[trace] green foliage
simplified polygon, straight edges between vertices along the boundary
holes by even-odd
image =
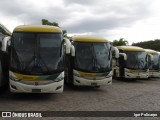
[[[113,42],[113,46],[124,46],[128,45],[128,41],[123,38],[118,39],[120,40],[114,40]]]
[[[51,22],[46,19],[42,19],[42,25],[48,25],[55,26],[59,27],[59,24],[56,22]]]
[[[67,30],[62,30],[64,37],[67,37]]]
[[[157,39],[153,40],[147,41],[136,43],[131,44],[134,46],[138,46],[146,49],[152,49],[158,51],[160,51],[160,39]]]
[[[51,22],[46,19],[42,19],[41,22],[42,20],[42,25],[48,25],[55,26],[59,27],[59,24],[56,22]],[[67,34],[67,30],[62,30],[64,37],[68,38]]]

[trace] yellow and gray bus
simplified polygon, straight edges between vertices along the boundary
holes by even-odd
[[[2,24],[0,22],[0,87],[4,87],[3,86],[8,84],[8,58],[7,53],[6,55],[3,51],[2,53],[2,41],[3,41],[5,37],[7,37],[11,36],[11,32]]]
[[[11,39],[7,38],[3,41],[2,50],[3,51],[8,53],[9,57],[10,64],[9,65],[9,77],[10,91],[13,92],[37,93],[59,93],[63,91],[64,79],[64,48],[63,46],[65,42],[66,46],[66,51],[65,49],[66,54],[70,54],[70,46],[71,44],[69,40],[63,38],[62,30],[60,28],[52,26],[42,25],[23,25],[15,28],[11,37]]]
[[[112,52],[113,48],[109,41],[103,38],[91,36],[83,36],[78,35],[80,36],[75,36],[71,38],[72,43],[71,50],[71,56],[66,60],[67,68],[66,72],[67,76],[66,79],[66,83],[76,86],[86,86],[99,87],[102,85],[112,84]],[[116,55],[118,54],[119,55],[117,52]]]
[[[124,78],[135,79],[144,78],[148,78],[149,74],[148,56],[148,55],[143,48],[138,47],[134,46],[117,46],[117,47],[119,51],[119,57],[116,61],[115,64],[116,62],[116,69],[115,67],[113,74],[114,72],[114,77],[117,78]]]
[[[150,65],[149,70],[149,77],[160,77],[160,56],[159,52],[158,52],[154,50],[149,49],[145,49],[146,52],[151,56],[149,60]]]

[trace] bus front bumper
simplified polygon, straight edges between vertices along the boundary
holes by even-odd
[[[104,85],[108,85],[112,84],[112,77],[107,78],[99,80],[93,80],[87,79],[80,77],[74,76],[74,85],[81,86],[93,86],[94,87]]]
[[[160,72],[149,72],[149,77],[151,77],[160,78]]]
[[[140,78],[145,79],[146,79],[150,76],[148,74],[144,73],[133,73],[125,72],[125,78],[131,78],[135,79],[133,78],[140,79],[138,78],[142,79]]]
[[[26,93],[62,93],[63,91],[64,80],[58,81],[60,82],[55,82],[45,85],[29,85],[21,83],[16,81],[10,80],[10,90],[11,92]]]

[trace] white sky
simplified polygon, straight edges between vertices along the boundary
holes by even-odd
[[[16,26],[24,24],[41,24],[41,19],[47,19],[52,22],[58,22],[62,29],[66,29],[69,35],[85,34],[104,37],[112,41],[112,40],[122,38],[128,40],[130,44],[142,41],[160,39],[160,0],[22,0],[0,0],[0,23],[4,24],[8,29],[12,31]]]

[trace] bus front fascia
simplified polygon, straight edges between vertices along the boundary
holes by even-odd
[[[88,74],[92,76],[92,74],[97,74],[95,73],[88,73],[76,70],[75,71],[72,67],[73,77],[73,85],[82,86],[96,86],[94,87],[104,85],[108,85],[112,84],[112,74],[113,76],[112,69],[107,76],[104,76],[104,78],[100,80],[99,79],[99,78],[93,75],[95,77],[88,78],[86,77],[85,79],[85,74],[89,75]],[[71,46],[71,57],[74,58],[76,53],[75,48],[72,44]],[[119,57],[118,51],[116,48],[116,56]],[[71,64],[73,64],[72,62]],[[83,75],[80,75],[81,74]]]
[[[160,70],[153,70],[149,69],[149,77],[158,78],[160,78]],[[150,57],[149,65],[150,67],[153,63],[153,55],[148,53],[149,58]]]
[[[41,76],[31,75],[33,76],[27,75],[25,75],[21,74],[22,78],[19,82],[17,77],[20,76],[20,75],[15,76],[16,74],[20,74],[18,73],[15,73],[11,71],[10,72],[10,77],[14,76],[17,79],[11,80],[10,78],[10,88],[11,92],[31,92],[40,93],[38,92],[45,93],[59,93],[63,92],[64,78],[64,72],[56,74],[53,74],[53,76],[57,76],[56,75],[58,76],[56,77],[52,80],[53,82],[46,83],[48,82],[46,81],[47,82],[43,81],[41,83],[41,81],[37,79],[39,81],[31,80],[23,80],[24,77],[28,77],[29,78],[34,77],[32,78],[36,77],[42,79],[40,78]],[[68,54],[70,54],[70,50],[71,44],[69,40],[67,39],[63,39],[62,41],[62,45],[63,45],[64,42],[66,45],[66,49],[65,53]],[[7,42],[11,39],[9,38],[5,38],[2,44],[2,50],[5,52],[7,52],[7,46],[8,46],[10,42]],[[46,77],[47,75],[42,75],[43,76],[41,77]],[[61,48],[59,49],[62,49],[62,47],[61,45]],[[48,76],[52,76],[50,75],[48,75]],[[18,80],[17,81],[16,81],[14,80]],[[38,84],[40,85],[35,85]],[[46,84],[43,84],[44,83]],[[34,90],[36,91],[33,91]]]
[[[149,70],[148,70],[145,72],[144,72],[141,70],[135,70],[129,69],[124,66],[121,66],[124,68],[120,69],[119,67],[119,71],[120,70],[124,69],[124,76],[118,76],[121,77],[128,78],[129,79],[133,79],[131,78],[135,79],[142,78],[147,79],[149,75]],[[119,56],[123,56],[125,62],[126,60],[127,62],[127,57],[126,53],[119,53]]]

